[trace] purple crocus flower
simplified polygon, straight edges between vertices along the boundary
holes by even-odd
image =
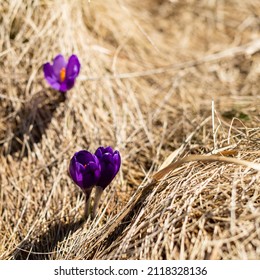
[[[97,157],[89,152],[85,150],[81,150],[81,151],[75,153],[70,162],[69,171],[71,177],[74,182],[82,189],[84,193],[90,192],[90,191],[94,185],[96,185],[100,177],[101,171],[101,166]]]
[[[52,65],[48,62],[43,65],[43,69],[45,78],[52,88],[53,88],[62,92],[65,92],[69,90],[74,86],[75,80],[79,73],[80,69],[80,63],[77,56],[73,54],[69,59],[67,63],[64,58],[61,54],[60,54],[55,57],[53,61],[53,65]]]
[[[109,146],[107,147],[100,147],[96,150],[95,154],[97,157],[100,163],[101,167],[101,172],[100,177],[97,183],[97,186],[102,187],[100,188],[105,189],[111,182],[114,178],[118,172],[121,164],[121,158],[119,153],[117,150],[115,151]]]

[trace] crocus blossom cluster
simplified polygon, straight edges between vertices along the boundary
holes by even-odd
[[[69,90],[74,86],[76,78],[78,75],[80,71],[80,67],[81,67],[78,57],[74,54],[69,57],[68,62],[66,62],[65,58],[60,54],[54,58],[53,63],[54,64],[46,63],[43,65],[43,69],[45,78],[50,85],[53,89],[58,90],[62,92],[65,92]]]
[[[89,209],[89,198],[93,187],[96,186],[96,196],[94,202],[93,212],[95,217],[95,213],[97,206],[98,202],[103,191],[112,181],[120,169],[121,161],[120,153],[116,149],[115,151],[109,146],[107,147],[99,147],[93,155],[88,150],[82,150],[74,154],[70,161],[69,172],[72,179],[82,190],[86,194],[86,199],[85,216],[88,216]]]
[[[100,186],[103,190],[109,185],[114,178],[118,172],[120,167],[121,162],[121,158],[119,152],[114,150],[110,147],[100,147],[96,150],[95,154],[91,154],[89,151],[83,150],[75,153],[70,162],[69,172],[72,179],[84,192],[95,185]]]

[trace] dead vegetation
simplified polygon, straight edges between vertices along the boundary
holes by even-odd
[[[260,196],[259,192],[260,102],[260,7],[258,1],[213,0],[193,1],[164,0],[126,1],[78,0],[74,1],[34,0],[1,1],[0,8],[0,225],[0,259],[260,259]],[[100,145],[111,145],[121,152],[123,165],[117,178],[106,190],[96,219],[82,222],[84,196],[67,175],[68,162],[76,150],[83,149],[93,151]],[[50,89],[43,79],[42,65],[59,53],[66,55],[77,54],[82,64],[80,76],[74,88],[63,98],[60,93]],[[181,161],[160,173],[155,173],[171,163]]]

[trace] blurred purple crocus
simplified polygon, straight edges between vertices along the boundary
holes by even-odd
[[[99,186],[103,189],[105,189],[111,182],[114,178],[118,172],[121,164],[121,158],[119,153],[117,150],[115,151],[109,146],[107,147],[100,147],[96,150],[95,154],[97,157],[100,163],[101,167],[101,172],[100,177],[97,183],[97,186]]]
[[[74,85],[76,78],[78,75],[80,71],[80,63],[77,56],[73,54],[69,58],[68,62],[65,61],[64,57],[60,54],[55,57],[53,61],[53,65],[52,65],[48,62],[43,65],[43,69],[45,78],[52,88],[53,88],[62,92],[65,92],[71,89]]]

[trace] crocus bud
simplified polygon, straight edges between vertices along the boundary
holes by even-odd
[[[121,164],[121,159],[120,155],[118,151],[113,151],[113,149],[109,146],[107,147],[100,147],[96,150],[95,154],[97,157],[100,163],[101,167],[101,171],[99,179],[96,185],[102,187],[100,188],[105,189],[111,182],[114,178],[118,172]]]
[[[75,153],[70,162],[69,171],[70,175],[72,179],[84,192],[88,189],[94,187],[92,186],[96,185],[100,177],[101,171],[101,167],[98,159],[96,156],[85,150],[81,150],[81,151]]]
[[[96,156],[85,150],[80,151],[75,153],[70,162],[69,171],[71,177],[74,182],[81,188],[85,195],[85,207],[84,214],[86,219],[88,218],[90,210],[90,197],[93,186],[98,182],[101,172],[101,167],[99,161]]]
[[[72,54],[69,58],[68,62],[65,61],[64,57],[60,54],[54,58],[52,66],[49,62],[43,65],[43,69],[45,78],[52,88],[53,88],[62,92],[65,92],[71,89],[74,85],[77,76],[78,76],[80,69],[80,63],[77,56]]]
[[[95,154],[100,162],[101,170],[100,176],[98,181],[97,181],[94,201],[93,212],[93,217],[97,216],[96,215],[96,212],[99,201],[104,190],[111,182],[114,178],[118,172],[121,164],[121,159],[120,155],[118,151],[113,151],[112,147],[107,146],[109,147],[100,147],[96,150]]]

